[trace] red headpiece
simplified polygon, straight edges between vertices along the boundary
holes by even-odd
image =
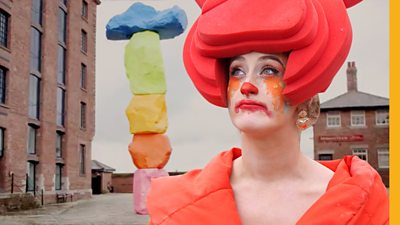
[[[228,68],[223,59],[227,59],[243,54],[251,52],[277,53],[290,52],[284,76],[285,88],[283,94],[293,106],[313,97],[317,93],[325,91],[348,55],[352,38],[352,32],[346,9],[356,4],[362,0],[224,0],[195,0],[202,9],[202,13],[192,27],[187,37],[184,48],[184,62],[186,69],[197,89],[209,102],[222,107],[226,107],[226,89],[228,74]]]

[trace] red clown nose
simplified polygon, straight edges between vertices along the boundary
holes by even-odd
[[[250,94],[254,94],[254,95],[258,94],[258,88],[249,82],[245,82],[241,87],[241,89],[240,90],[243,95],[249,96]]]

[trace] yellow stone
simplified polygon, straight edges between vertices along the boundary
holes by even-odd
[[[150,95],[137,95],[133,96],[125,112],[128,118],[130,126],[130,132],[133,134],[160,133],[164,133],[167,128],[167,118],[165,96],[164,94],[154,94]]]

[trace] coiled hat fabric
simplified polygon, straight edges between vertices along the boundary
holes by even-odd
[[[241,0],[195,0],[202,9],[201,14],[192,27],[186,39],[183,54],[185,67],[194,84],[203,97],[211,103],[223,107],[227,107],[226,94],[226,89],[228,77],[228,66],[225,61],[233,57],[251,52],[276,53],[290,53],[283,78],[286,85],[283,92],[286,100],[292,105],[297,105],[312,97],[316,94],[325,91],[345,60],[350,49],[352,38],[352,31],[346,8],[357,4],[360,0]]]

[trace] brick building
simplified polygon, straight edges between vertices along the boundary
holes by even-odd
[[[74,200],[91,196],[91,143],[94,135],[95,125],[95,42],[96,10],[99,0],[0,0],[0,193],[22,192],[43,193],[45,203],[55,202],[57,193],[72,195]]]
[[[370,163],[381,175],[386,186],[389,186],[389,99],[358,91],[357,86],[357,69],[354,62],[348,62],[347,75],[347,81],[348,91],[344,94],[325,102],[321,106],[321,113],[317,122],[314,126],[314,155],[316,160],[326,160],[342,158],[345,155],[356,155]]]

